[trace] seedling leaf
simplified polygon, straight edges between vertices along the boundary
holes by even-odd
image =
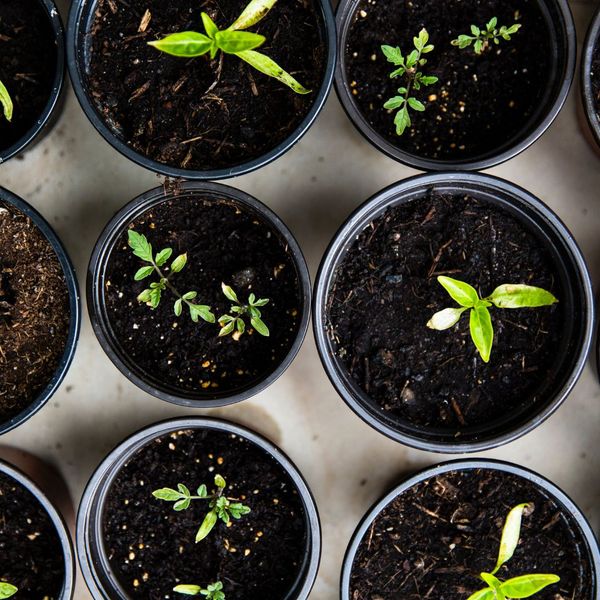
[[[236,31],[224,30],[216,32],[215,39],[219,48],[224,52],[230,54],[237,54],[247,50],[251,50],[260,46],[265,42],[266,38],[261,35],[253,33],[241,31]]]
[[[465,307],[461,308],[448,308],[434,314],[433,316],[427,324],[428,328],[440,331],[448,329],[454,326],[460,319],[463,312],[468,309]]]
[[[553,294],[541,288],[522,284],[505,284],[496,288],[489,298],[492,303],[499,308],[532,308],[552,305],[558,301]]]
[[[200,542],[208,536],[216,524],[218,517],[216,511],[211,510],[205,517],[196,535],[195,540],[196,543]]]
[[[209,36],[193,31],[184,31],[186,32],[174,33],[160,40],[148,42],[148,44],[165,53],[173,56],[191,58],[201,56],[209,51],[213,43]]]
[[[473,307],[479,299],[479,296],[475,288],[464,282],[445,276],[438,276],[437,280],[454,300],[460,305],[467,308]]]
[[[499,570],[513,555],[519,541],[521,527],[522,517],[525,510],[530,507],[530,503],[524,503],[514,507],[509,513],[506,519],[502,534],[499,550],[497,562],[495,567],[491,574],[495,575]]]
[[[513,599],[529,598],[548,586],[560,582],[560,577],[549,574],[532,574],[516,577],[508,580],[501,584],[500,591],[507,597]]]
[[[252,0],[246,7],[237,19],[229,28],[232,30],[241,30],[246,29],[256,24],[263,19],[275,4],[278,0]]]
[[[3,113],[7,121],[11,122],[12,120],[14,107],[12,99],[6,87],[2,81],[0,81],[0,104],[2,104],[3,109]]]
[[[489,362],[493,342],[494,332],[489,311],[484,307],[478,307],[470,310],[470,331],[472,339],[484,362]]]
[[[290,88],[295,92],[302,95],[311,93],[311,91],[303,87],[295,78],[280,67],[274,60],[267,56],[254,50],[246,50],[235,54],[240,58],[262,73],[278,80]]]

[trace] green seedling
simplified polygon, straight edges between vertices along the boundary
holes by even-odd
[[[490,48],[492,43],[498,45],[501,40],[510,41],[512,35],[518,32],[522,25],[520,24],[514,24],[509,27],[505,26],[497,27],[498,19],[494,16],[482,29],[475,25],[471,25],[471,31],[472,35],[459,35],[457,39],[452,40],[452,45],[457,46],[462,49],[472,46],[476,54],[480,55]]]
[[[0,81],[0,103],[3,108],[3,112],[6,119],[9,123],[12,119],[13,113],[13,103],[10,95],[6,87],[2,81]]]
[[[195,585],[179,585],[172,589],[178,593],[192,596],[201,595],[206,597],[206,600],[225,600],[226,597],[223,591],[223,584],[219,581],[209,585],[204,590],[201,586]]]
[[[154,275],[158,276],[158,281],[151,282],[149,287],[141,292],[137,297],[138,301],[146,304],[153,310],[158,307],[162,299],[163,292],[168,289],[176,298],[174,305],[174,312],[177,317],[181,316],[185,304],[193,322],[197,323],[200,318],[209,323],[215,323],[215,316],[211,311],[209,306],[197,304],[193,302],[197,296],[197,291],[191,291],[181,294],[171,281],[172,276],[182,271],[187,263],[187,254],[178,255],[167,268],[166,266],[174,251],[170,248],[166,248],[154,255],[152,246],[144,235],[138,233],[133,230],[128,231],[128,242],[135,256],[148,264],[137,271],[134,278],[137,282]]]
[[[549,574],[534,574],[524,575],[501,581],[496,575],[503,565],[511,559],[519,542],[521,529],[522,517],[533,509],[533,505],[526,503],[514,507],[507,516],[503,529],[496,566],[492,572],[479,574],[481,578],[488,586],[469,596],[468,600],[507,600],[527,598],[531,597],[545,588],[560,581],[560,576]]]
[[[249,317],[251,325],[256,332],[263,336],[268,337],[270,332],[266,324],[262,321],[260,307],[267,305],[270,299],[257,299],[254,293],[249,294],[247,303],[240,302],[237,295],[233,289],[224,283],[222,283],[223,294],[233,303],[230,309],[232,315],[228,314],[222,316],[218,319],[221,329],[219,336],[220,337],[232,334],[238,338],[246,331],[246,324],[244,319]]]
[[[285,71],[273,60],[264,54],[257,52],[255,49],[263,45],[267,39],[263,36],[255,33],[243,31],[256,24],[264,18],[275,4],[277,0],[252,0],[246,7],[237,19],[227,29],[220,29],[206,12],[201,13],[205,33],[188,31],[172,34],[160,40],[149,42],[150,45],[163,52],[178,57],[193,58],[208,54],[213,60],[219,51],[225,54],[233,55],[246,62],[261,73],[274,78],[289,87],[298,94],[309,94],[310,90],[305,89],[294,77]]]
[[[188,487],[181,483],[177,484],[177,490],[169,488],[164,488],[153,491],[152,495],[161,501],[174,502],[173,509],[177,511],[187,510],[193,500],[209,501],[209,510],[196,534],[195,540],[197,544],[207,537],[220,519],[227,524],[232,518],[237,519],[250,513],[251,509],[233,498],[228,498],[223,494],[227,483],[221,475],[216,475],[214,481],[216,488],[209,494],[206,485],[202,484],[197,490],[197,495],[192,495]]]
[[[435,47],[429,43],[429,35],[426,29],[422,29],[417,37],[413,37],[414,49],[405,57],[402,53],[400,48],[387,45],[381,46],[381,50],[389,62],[398,67],[390,74],[390,78],[404,77],[405,85],[397,89],[398,95],[388,100],[384,105],[385,109],[397,111],[394,120],[397,135],[401,136],[412,123],[410,109],[419,112],[425,111],[425,104],[412,95],[414,91],[418,91],[424,86],[434,85],[439,79],[435,76],[429,76],[422,73],[420,68],[426,65],[428,61],[422,55],[432,52]]]
[[[11,584],[6,582],[0,582],[0,600],[4,600],[13,596],[18,592],[18,588]]]
[[[498,308],[506,309],[534,308],[552,305],[558,301],[551,293],[541,288],[520,284],[505,284],[498,287],[488,296],[482,299],[472,286],[464,282],[444,276],[438,276],[438,281],[446,290],[453,300],[459,304],[460,308],[447,308],[434,314],[427,324],[429,328],[440,331],[451,328],[458,322],[465,311],[470,311],[470,331],[471,337],[484,362],[489,362],[493,343],[494,333],[489,307],[493,305]]]

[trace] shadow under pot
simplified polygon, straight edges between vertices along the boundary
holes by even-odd
[[[41,131],[47,131],[58,115],[59,101],[63,87],[65,70],[64,45],[64,32],[58,11],[53,0],[20,0],[16,2],[5,1],[0,4],[0,163],[4,162],[22,151],[40,137]]]
[[[0,461],[0,513],[2,517],[0,524],[0,546],[2,553],[0,564],[0,597],[15,600],[29,600],[33,598],[54,598],[58,600],[70,600],[73,596],[75,563],[69,534],[61,516],[42,490],[30,479],[19,470],[8,463]]]
[[[584,131],[595,149],[600,153],[600,9],[599,7],[590,26],[584,45],[581,67],[581,82],[582,98],[587,127]]]
[[[449,462],[423,471],[401,483],[370,510],[357,528],[347,551],[342,571],[341,600],[376,598],[383,600],[423,598],[425,594],[446,600],[490,600],[497,597],[493,591],[484,592],[489,585],[480,576],[492,574],[498,562],[500,566],[494,576],[507,598],[533,597],[537,600],[556,600],[560,598],[597,599],[600,556],[594,534],[579,508],[555,485],[532,471],[504,462],[478,460]]]
[[[310,281],[307,266],[299,246],[283,222],[258,200],[234,188],[213,183],[184,183],[169,192],[162,187],[149,191],[131,202],[112,219],[97,242],[88,270],[88,304],[95,333],[109,357],[128,378],[144,390],[166,401],[197,408],[219,406],[240,401],[260,392],[276,380],[292,362],[305,338],[310,312]]]
[[[368,424],[397,441],[421,449],[442,452],[472,452],[505,444],[534,429],[561,405],[579,377],[590,349],[594,313],[591,279],[581,253],[566,227],[540,200],[509,182],[487,175],[450,173],[420,176],[395,184],[372,197],[349,218],[334,238],[322,262],[315,291],[314,326],[317,345],[326,372],[341,397]]]
[[[254,432],[228,422],[211,419],[185,418],[163,422],[142,430],[122,443],[103,461],[88,484],[80,506],[77,528],[78,555],[85,580],[94,598],[186,598],[173,590],[178,586],[188,586],[201,598],[199,590],[221,585],[226,598],[250,600],[268,593],[269,600],[306,600],[315,580],[320,556],[320,528],[316,505],[301,475],[287,457],[275,446]]]
[[[89,120],[109,143],[128,158],[150,170],[171,176],[197,180],[222,179],[239,175],[264,166],[290,149],[310,127],[323,106],[332,84],[335,59],[335,21],[329,1],[281,2],[251,15],[245,9],[250,0],[216,1],[179,0],[175,6],[162,0],[135,0],[126,4],[104,0],[75,0],[72,5],[69,21],[68,61],[75,92]],[[191,32],[197,38],[190,44],[160,43],[170,35]]]
[[[4,188],[0,188],[0,434],[5,433],[23,423],[43,407],[61,383],[72,361],[77,342],[81,317],[78,286],[73,268],[66,252],[55,232],[40,214],[27,203]]]
[[[339,60],[336,66],[335,81],[337,93],[352,122],[368,141],[393,159],[421,170],[480,170],[496,165],[517,155],[537,140],[551,124],[564,104],[573,79],[576,59],[575,28],[567,0],[433,0],[373,2],[369,0],[341,0],[337,10]],[[389,46],[385,54],[381,46]]]

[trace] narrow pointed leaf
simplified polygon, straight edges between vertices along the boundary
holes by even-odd
[[[0,104],[2,104],[4,116],[10,122],[12,119],[14,109],[13,102],[6,86],[0,80]]]
[[[505,284],[496,288],[492,294],[488,298],[494,305],[500,308],[530,308],[548,306],[558,302],[555,296],[550,292],[538,287],[520,284]]]
[[[478,591],[471,595],[467,600],[496,600],[496,596],[495,591],[489,588],[485,588]]]
[[[222,289],[223,293],[226,297],[228,299],[233,302],[239,303],[239,301],[237,295],[233,289],[229,286],[224,283],[222,283]]]
[[[529,507],[529,503],[524,503],[514,507],[509,513],[506,519],[503,529],[498,556],[497,562],[492,574],[496,574],[499,570],[513,555],[519,541],[523,511]]]
[[[174,592],[186,595],[190,595],[194,596],[200,594],[202,588],[197,585],[191,585],[184,584],[174,587],[173,590]]]
[[[222,326],[222,327],[219,333],[218,337],[222,337],[226,336],[230,334],[234,331],[235,325],[235,321],[232,321],[227,324]]]
[[[236,54],[244,51],[251,50],[260,46],[266,41],[265,37],[261,35],[249,32],[224,30],[216,33],[215,40],[219,49],[228,54]]]
[[[468,308],[474,306],[480,298],[477,292],[473,287],[466,283],[446,276],[438,276],[437,280],[457,303],[464,307]]]
[[[171,267],[171,271],[175,273],[182,271],[185,266],[187,262],[187,253],[180,255],[172,262]]]
[[[162,250],[157,254],[155,260],[156,263],[159,267],[165,264],[172,254],[173,250],[171,248],[167,248]]]
[[[262,336],[269,337],[270,332],[267,326],[260,318],[256,317],[251,317],[251,323],[252,327]]]
[[[201,16],[205,30],[207,36],[214,40],[215,35],[219,30],[217,26],[212,19],[207,13],[203,12]]]
[[[216,524],[218,519],[217,514],[213,509],[205,517],[196,535],[195,542],[197,543],[201,541],[207,537],[210,533]]]
[[[493,343],[494,333],[490,314],[487,308],[483,307],[479,307],[470,310],[470,331],[472,339],[484,362],[489,362]]]
[[[146,278],[152,274],[154,270],[153,266],[147,266],[140,268],[136,273],[134,277],[135,281],[140,281]]]
[[[528,598],[532,596],[548,586],[560,582],[560,577],[550,574],[532,574],[530,575],[525,575],[513,578],[506,581],[501,585],[500,590],[503,594],[509,598],[514,599]]]
[[[192,31],[186,31],[172,34],[160,40],[148,42],[148,44],[163,52],[173,56],[190,58],[200,56],[208,52],[213,43],[209,37],[203,34]]]
[[[246,29],[254,25],[264,18],[278,0],[252,0],[246,7],[237,19],[229,28],[232,30],[241,30]]]
[[[500,589],[501,581],[492,574],[483,572],[480,576],[484,582],[488,584],[491,589],[495,590]]]
[[[177,317],[181,316],[182,312],[183,312],[182,299],[179,299],[175,302],[174,307],[174,312]]]

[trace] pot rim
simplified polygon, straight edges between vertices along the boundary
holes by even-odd
[[[539,199],[520,186],[495,176],[473,172],[448,172],[417,175],[394,183],[373,195],[358,207],[341,226],[332,239],[323,257],[317,274],[313,297],[313,328],[317,349],[324,369],[334,388],[351,410],[370,426],[397,442],[421,450],[442,453],[469,453],[491,449],[511,442],[533,430],[551,416],[562,404],[572,390],[584,369],[593,339],[595,318],[595,307],[591,278],[584,258],[573,236],[557,215]],[[518,199],[522,204],[531,208],[536,214],[529,219],[550,226],[570,253],[565,258],[577,274],[584,308],[585,330],[581,344],[577,350],[577,359],[561,390],[555,394],[553,399],[532,416],[523,418],[522,424],[513,426],[499,434],[472,441],[457,441],[445,442],[428,440],[418,435],[410,435],[391,426],[370,411],[361,397],[347,386],[330,351],[329,341],[324,325],[328,293],[334,273],[352,238],[359,229],[370,221],[374,213],[416,190],[429,188],[436,185],[475,187],[479,185],[492,195],[500,193]]]
[[[581,62],[581,90],[586,118],[595,140],[600,148],[600,119],[597,115],[597,110],[593,98],[591,76],[592,62],[595,49],[600,47],[600,6],[597,10],[588,30],[584,44]]]
[[[35,483],[19,469],[4,460],[0,460],[0,472],[10,477],[33,495],[43,508],[54,526],[63,550],[64,568],[64,583],[61,593],[60,600],[69,600],[73,597],[75,584],[75,559],[72,541],[63,518],[54,505]]]
[[[254,444],[277,461],[290,478],[296,487],[305,509],[307,542],[305,553],[304,573],[300,573],[296,581],[296,586],[300,588],[296,596],[290,596],[285,600],[306,600],[315,582],[320,561],[322,543],[320,521],[317,506],[311,491],[302,474],[288,456],[266,437],[238,424],[226,420],[207,417],[195,417],[191,416],[164,420],[145,427],[128,437],[113,449],[102,461],[96,469],[86,486],[80,504],[77,517],[76,545],[83,577],[94,599],[107,598],[109,592],[99,579],[99,572],[120,590],[115,577],[109,574],[110,566],[103,552],[101,541],[93,544],[93,550],[101,556],[98,560],[94,560],[90,539],[92,530],[98,540],[102,540],[101,527],[98,523],[92,526],[90,512],[97,508],[100,515],[113,480],[130,457],[149,442],[172,431],[190,429],[210,429],[235,434],[246,439]]]
[[[353,99],[346,75],[346,43],[351,19],[360,0],[340,0],[336,13],[336,23],[338,31],[338,58],[335,71],[334,84],[337,95],[344,110],[354,126],[368,142],[388,157],[410,167],[424,171],[478,171],[494,167],[515,157],[535,143],[550,127],[564,106],[574,79],[577,55],[577,42],[575,25],[570,7],[567,0],[538,0],[543,4],[552,2],[562,16],[561,25],[565,47],[564,71],[561,86],[555,95],[552,104],[548,99],[549,109],[528,136],[515,136],[515,143],[507,142],[503,151],[489,151],[486,155],[460,160],[445,160],[424,158],[400,149],[388,141],[371,126],[359,110]],[[556,30],[551,36],[554,43],[558,34]],[[523,131],[527,129],[524,125]]]
[[[350,600],[349,592],[352,568],[357,551],[364,536],[381,511],[397,497],[416,485],[426,480],[452,471],[484,469],[500,471],[518,476],[548,492],[564,510],[572,517],[588,547],[594,582],[594,593],[597,598],[598,588],[598,577],[600,573],[600,550],[594,533],[586,517],[579,508],[564,491],[547,478],[528,468],[507,461],[491,459],[458,459],[445,462],[419,470],[414,474],[408,477],[377,501],[371,507],[362,518],[354,532],[345,554],[342,569],[341,577],[340,596],[341,600]]]
[[[164,401],[190,408],[209,408],[220,407],[240,402],[253,396],[266,389],[280,377],[294,361],[304,341],[308,329],[312,296],[309,270],[300,246],[291,232],[277,214],[256,198],[238,189],[224,184],[198,181],[181,183],[179,189],[183,193],[209,194],[226,198],[257,214],[288,245],[290,258],[297,271],[299,295],[303,302],[302,313],[295,339],[286,356],[276,369],[252,386],[227,395],[204,399],[199,395],[177,391],[150,381],[140,369],[136,373],[134,361],[128,361],[115,342],[110,329],[110,322],[105,313],[103,287],[97,284],[102,277],[116,241],[131,221],[152,207],[172,198],[176,195],[165,191],[163,186],[156,187],[136,197],[116,213],[105,227],[96,243],[89,262],[87,280],[87,301],[88,311],[94,332],[104,351],[116,367],[131,381],[141,389]]]
[[[197,181],[221,180],[239,176],[261,168],[279,158],[294,146],[310,128],[323,108],[328,97],[333,83],[337,47],[336,42],[335,18],[329,0],[318,0],[324,38],[323,42],[327,49],[325,69],[322,82],[309,112],[288,137],[271,150],[252,160],[227,168],[200,170],[190,170],[172,166],[150,159],[134,150],[130,146],[115,135],[98,114],[86,90],[85,78],[82,72],[82,63],[84,59],[78,41],[82,27],[82,16],[85,6],[94,0],[73,0],[69,13],[67,43],[67,63],[74,91],[81,106],[88,119],[99,134],[115,149],[122,155],[142,167],[165,176]]]
[[[63,354],[51,378],[46,386],[27,407],[7,421],[0,424],[0,435],[9,432],[26,421],[40,410],[49,400],[58,389],[71,365],[77,346],[81,323],[81,310],[79,290],[75,271],[68,254],[60,239],[52,227],[40,213],[24,200],[8,190],[0,186],[0,200],[12,206],[30,219],[50,244],[58,259],[64,274],[65,284],[69,298],[69,309],[70,313],[69,330]]]
[[[58,104],[64,84],[66,70],[65,49],[65,37],[62,21],[54,0],[37,0],[46,13],[52,29],[56,47],[57,59],[54,79],[48,100],[41,114],[36,121],[24,135],[10,147],[0,151],[0,165],[24,150],[33,142],[48,124]]]

